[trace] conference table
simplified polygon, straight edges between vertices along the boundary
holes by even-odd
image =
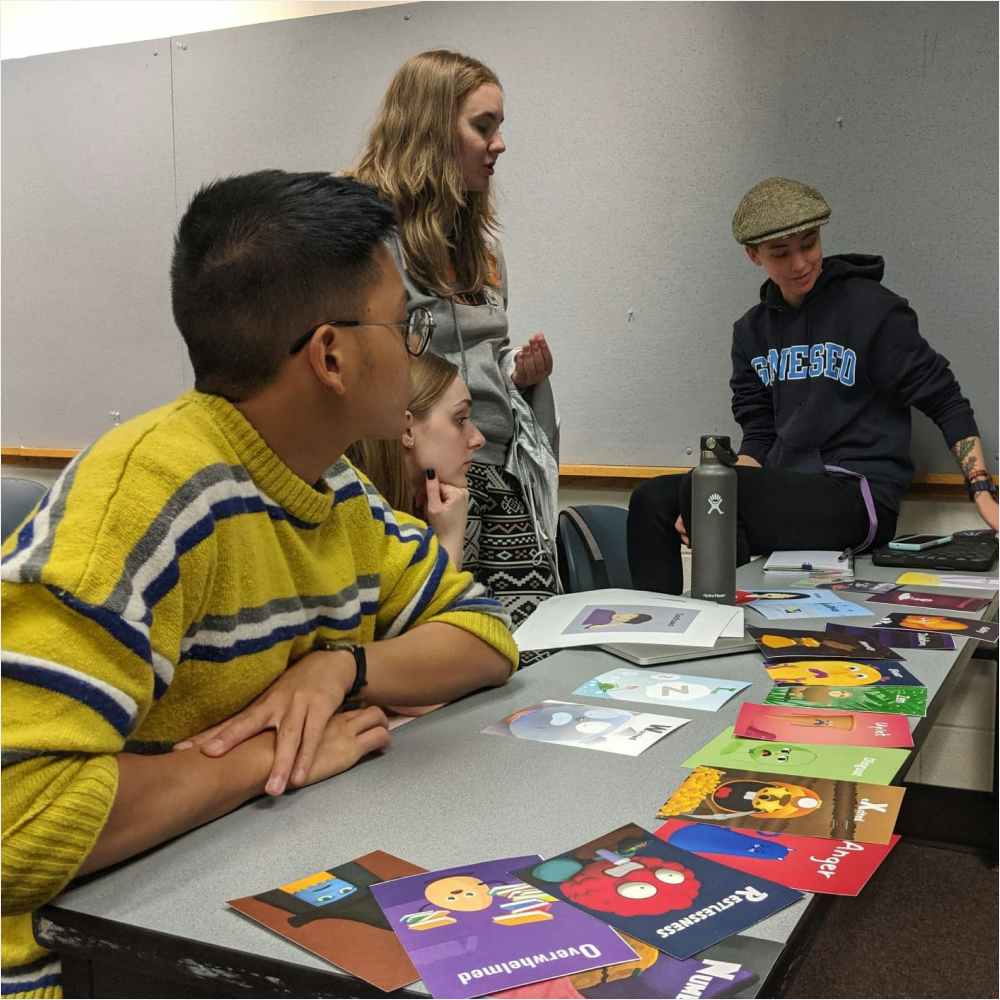
[[[673,664],[664,670],[753,682],[717,712],[648,709],[692,719],[636,758],[483,734],[481,730],[516,710],[544,700],[588,701],[572,694],[586,680],[628,662],[599,649],[563,650],[517,674],[503,688],[481,691],[400,727],[389,750],[335,778],[276,798],[262,798],[134,859],[75,884],[35,916],[37,939],[61,955],[66,995],[107,997],[214,996],[374,997],[387,995],[233,911],[225,901],[264,891],[379,849],[431,870],[524,854],[554,855],[630,822],[655,831],[657,809],[689,773],[681,762],[734,721],[742,701],[762,702],[771,686],[757,651]],[[737,996],[774,996],[832,897],[809,896],[745,931],[731,943],[753,945],[751,966],[759,978]],[[960,678],[977,642],[957,639],[955,651],[904,650],[906,665],[928,688],[928,717],[910,720],[917,749]],[[774,589],[756,562],[739,569],[739,587]],[[857,578],[894,581],[902,570],[876,567],[863,557],[855,568]],[[871,617],[843,620],[866,626],[893,608],[882,603]],[[794,620],[786,628],[823,628],[822,620]],[[394,995],[427,996],[419,982]],[[748,609],[746,624],[771,624]],[[947,593],[991,596],[989,591],[943,590]],[[980,617],[995,618],[996,596]],[[903,782],[912,754],[893,782]],[[866,595],[841,594],[862,604]]]

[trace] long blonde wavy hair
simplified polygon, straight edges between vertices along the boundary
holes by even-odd
[[[496,265],[487,246],[497,227],[491,192],[466,192],[459,158],[458,117],[464,98],[484,84],[501,85],[494,72],[476,59],[448,50],[430,50],[412,57],[399,69],[388,87],[365,149],[352,173],[357,179],[376,188],[396,208],[407,269],[418,283],[439,296],[479,297]]]
[[[365,473],[393,509],[415,514],[415,491],[412,483],[407,475],[401,438],[385,440],[364,439],[348,447],[347,456],[351,462]],[[410,368],[410,400],[407,408],[415,421],[424,420],[458,375],[458,368],[449,361],[428,352],[412,360]]]

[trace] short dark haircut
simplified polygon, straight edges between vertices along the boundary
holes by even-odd
[[[377,245],[394,231],[394,212],[370,186],[321,172],[301,173],[268,170],[214,181],[197,191],[178,227],[171,270],[172,304],[175,321],[186,343],[199,390],[241,401],[267,385],[277,374],[295,340],[311,326],[335,319],[352,319],[364,292],[382,275],[374,256]]]

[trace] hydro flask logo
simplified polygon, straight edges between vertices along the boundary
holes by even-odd
[[[707,498],[709,506],[707,513],[709,515],[716,513],[724,517],[724,512],[722,509],[723,498],[719,493],[714,493]]]

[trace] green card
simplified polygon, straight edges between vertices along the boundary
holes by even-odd
[[[889,784],[905,761],[910,752],[904,749],[878,748],[866,746],[832,745],[765,741],[735,737],[733,727],[728,727],[711,741],[683,762],[683,766],[692,768],[701,765],[850,781],[861,781],[872,784]]]
[[[766,704],[788,705],[806,708],[831,708],[852,711],[882,712],[914,716],[925,716],[927,707],[927,689],[923,686],[918,687],[910,686],[833,687],[806,685],[791,686],[776,686],[770,690],[765,700]]]

